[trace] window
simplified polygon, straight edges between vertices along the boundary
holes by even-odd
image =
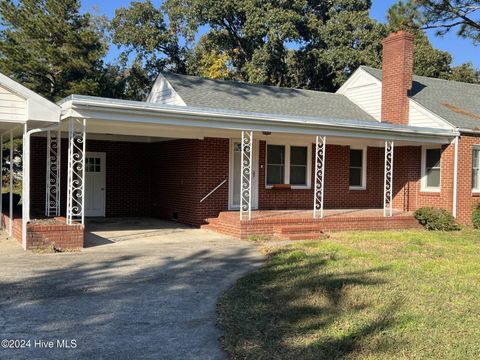
[[[350,189],[366,189],[365,173],[366,175],[366,158],[364,149],[350,149],[349,175],[349,185]]]
[[[290,184],[294,188],[305,188],[310,186],[311,159],[309,148],[308,146],[284,145],[275,145],[267,144],[267,164],[266,185],[271,186],[277,184]]]
[[[101,165],[100,160],[101,162],[100,158],[88,157],[85,160],[86,173],[87,172],[99,172],[101,171],[100,167]]]
[[[473,150],[472,165],[472,190],[475,192],[480,192],[480,146],[476,146]]]
[[[285,146],[277,145],[267,145],[267,184],[270,185],[277,184],[281,184],[285,183],[284,171],[285,167]]]
[[[423,190],[428,191],[440,191],[441,167],[441,149],[437,148],[432,149],[425,149],[424,154],[424,158],[423,165],[424,163],[423,172]]]
[[[291,146],[290,151],[290,185],[307,185],[307,154],[308,150],[307,147]]]

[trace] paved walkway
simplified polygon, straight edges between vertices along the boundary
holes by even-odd
[[[261,265],[263,258],[252,244],[199,229],[193,229],[155,220],[119,220],[90,222],[88,240],[90,246],[81,253],[61,254],[41,254],[23,253],[19,245],[2,237],[0,241],[0,339],[16,339],[31,340],[30,348],[15,350],[0,349],[0,359],[67,359],[71,358],[160,359],[221,359],[226,356],[219,348],[220,331],[215,325],[215,305],[218,298],[237,278]],[[39,349],[39,341],[64,340],[66,345],[73,339],[76,343],[75,349]]]

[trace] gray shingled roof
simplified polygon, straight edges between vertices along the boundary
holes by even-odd
[[[460,129],[465,129],[476,130],[480,129],[480,85],[466,83],[413,75],[413,84],[410,97],[426,108]],[[362,66],[361,68],[373,76],[380,80],[382,79],[382,71],[378,69]]]
[[[277,114],[293,116],[319,116],[332,118],[377,121],[365,112],[343,95],[316,91],[269,86],[250,84],[235,81],[215,80],[170,73],[162,73],[187,106],[230,110],[260,113]]]

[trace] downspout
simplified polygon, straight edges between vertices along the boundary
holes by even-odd
[[[457,218],[457,214],[458,190],[458,167],[459,145],[459,136],[456,136],[453,142],[455,147],[454,152],[454,168],[453,189],[453,196],[452,215],[456,218]]]
[[[53,126],[44,128],[40,128],[32,129],[27,131],[27,126],[25,123],[25,129],[23,137],[23,170],[22,193],[22,235],[22,244],[23,250],[26,250],[27,241],[27,224],[30,220],[30,145],[31,135],[37,133],[45,131],[53,130],[57,130],[60,128],[60,124]]]

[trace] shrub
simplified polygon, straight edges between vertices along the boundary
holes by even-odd
[[[472,223],[474,228],[476,229],[480,229],[480,202],[475,205],[472,215]]]
[[[417,210],[414,215],[421,225],[423,225],[427,230],[448,231],[460,230],[460,226],[456,223],[454,217],[448,211],[444,209],[428,207],[424,207]]]

